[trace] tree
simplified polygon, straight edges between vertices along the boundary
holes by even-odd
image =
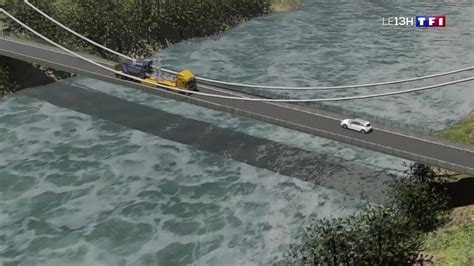
[[[307,228],[301,244],[297,245],[292,245],[288,254],[286,255],[288,260],[293,263],[300,264],[305,264],[318,265],[322,264],[339,265],[344,262],[348,263],[352,263],[351,259],[354,254],[355,245],[354,244],[354,239],[358,239],[353,234],[358,231],[353,227],[358,225],[352,222],[355,218],[355,216],[350,216],[346,218],[332,219],[324,219],[316,221],[314,224]]]
[[[424,232],[428,232],[433,230],[447,221],[449,213],[449,197],[448,192],[444,186],[438,181],[434,172],[431,168],[425,165],[417,163],[413,163],[409,167],[404,176],[400,177],[393,176],[393,179],[390,184],[391,189],[388,194],[386,205],[395,207],[399,214],[405,216],[410,221],[410,225],[416,230]]]
[[[292,246],[286,257],[291,264],[330,265],[411,265],[421,249],[421,243],[418,233],[410,231],[409,221],[403,216],[398,215],[395,209],[381,207],[370,207],[360,213],[337,219],[325,219],[319,220],[307,228],[301,244]]]
[[[14,92],[15,86],[12,82],[10,76],[8,63],[6,57],[0,56],[0,96],[4,95],[10,92]]]
[[[415,162],[408,165],[404,162],[404,166],[409,167],[405,171],[405,178],[415,181],[416,181],[427,183],[431,183],[440,181],[437,178],[436,174],[433,169],[429,166],[419,163]]]
[[[421,250],[422,243],[419,232],[411,230],[410,221],[405,217],[399,215],[394,208],[377,207],[370,208],[360,214],[357,222],[363,226],[361,237],[358,242],[357,251],[360,255],[360,265],[412,265],[416,256]]]

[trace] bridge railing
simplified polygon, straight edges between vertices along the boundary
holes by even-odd
[[[316,102],[299,102],[294,104],[309,107],[328,112],[342,115],[348,118],[359,118],[364,119],[376,124],[388,127],[397,130],[402,133],[406,133],[417,136],[429,136],[434,139],[444,142],[448,141],[450,145],[462,147],[466,145],[461,143],[454,143],[451,141],[458,141],[463,140],[467,143],[468,139],[467,135],[465,139],[455,138],[450,139],[449,136],[445,136],[441,137],[441,131],[432,129],[426,126],[416,125],[385,117],[375,115],[367,113],[367,112],[351,110],[344,107],[326,103]],[[290,97],[265,89],[257,89],[249,87],[238,87],[230,85],[224,85],[220,84],[216,87],[223,87],[229,90],[250,94],[266,98],[281,99],[290,99]],[[199,81],[208,85],[215,86],[210,82],[205,82]]]
[[[358,139],[319,129],[308,127],[287,121],[250,112],[235,108],[222,105],[217,105],[207,102],[202,102],[197,105],[199,105],[216,110],[230,112],[242,116],[269,123],[315,135],[329,139],[357,146],[379,152],[413,161],[414,161],[437,167],[471,175],[474,175],[474,168],[467,167],[460,165],[412,153],[386,146],[373,143]]]
[[[37,37],[30,34],[24,33],[19,33],[13,32],[8,29],[1,29],[0,32],[0,37],[6,37],[15,38],[30,42],[37,43],[44,45],[48,45],[49,46],[54,47],[40,38]]]
[[[233,107],[217,104],[196,98],[183,96],[178,94],[173,94],[170,98],[175,98],[190,103],[211,109],[232,113],[237,115],[272,124],[292,129],[344,143],[353,145],[368,149],[386,154],[425,164],[466,174],[474,175],[474,168],[472,168],[457,164],[437,159],[408,152],[387,146],[377,144],[327,131],[320,129],[308,127],[303,125],[260,114],[247,111]],[[149,91],[160,95],[165,92],[162,92],[141,87],[141,90]]]

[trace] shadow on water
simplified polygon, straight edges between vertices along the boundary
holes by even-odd
[[[384,195],[385,181],[389,179],[388,175],[382,171],[378,171],[325,154],[293,147],[267,139],[256,137],[228,129],[218,127],[212,124],[187,118],[147,106],[139,104],[83,87],[70,86],[63,83],[55,83],[50,85],[26,89],[19,93],[63,107],[116,123],[132,129],[139,130],[169,140],[193,146],[199,149],[213,153],[260,168],[296,178],[339,191],[350,196],[366,199],[371,202],[382,202]]]
[[[445,185],[447,188],[451,199],[450,203],[452,208],[464,206],[474,204],[474,177],[467,177],[455,182],[446,183]]]

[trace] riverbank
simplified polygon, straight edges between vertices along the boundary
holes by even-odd
[[[272,0],[271,6],[271,10],[274,12],[284,12],[294,10],[300,8],[304,1],[305,0]]]
[[[17,91],[24,88],[40,86],[48,84],[71,76],[71,74],[46,67],[29,63],[11,58],[0,56],[0,96],[6,95]]]
[[[464,265],[469,266],[474,264],[474,196],[471,195],[474,188],[474,177],[470,177],[465,175],[457,175],[448,185],[452,190],[452,203],[454,207],[450,217],[450,222],[444,226],[429,234],[425,243],[425,249],[426,253],[433,255],[434,262],[438,265]],[[463,143],[474,144],[474,111],[471,111],[465,118],[455,125],[445,129],[440,133],[445,138]]]
[[[462,207],[454,208],[450,216],[451,221],[447,224],[439,228],[435,231],[429,234],[425,242],[425,253],[433,255],[433,262],[437,265],[448,265],[467,266],[474,265],[474,204]]]
[[[474,144],[474,109],[462,120],[458,123],[452,126],[441,131],[441,136],[448,139],[463,143]]]

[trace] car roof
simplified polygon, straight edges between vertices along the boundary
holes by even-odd
[[[364,124],[370,123],[371,122],[361,119],[357,118],[352,121],[355,121],[360,122]]]

